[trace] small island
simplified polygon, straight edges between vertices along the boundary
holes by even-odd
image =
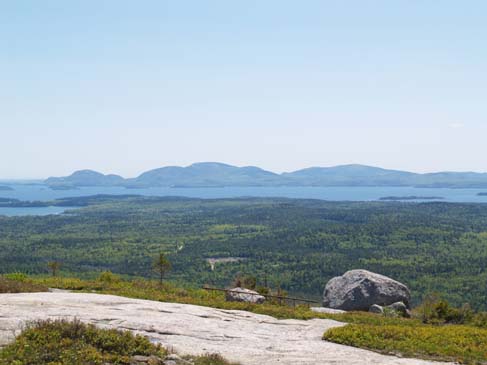
[[[0,186],[0,191],[12,191],[14,190],[11,186],[1,185]]]
[[[378,200],[385,201],[403,201],[422,200],[440,200],[444,199],[443,197],[431,196],[389,196],[385,197],[382,197]]]
[[[487,192],[480,192],[476,195],[479,196],[487,196]]]
[[[50,185],[48,186],[51,190],[60,191],[75,190],[79,190],[78,187],[71,185]]]
[[[41,207],[46,207],[50,205],[48,202],[34,201],[22,201],[17,199],[11,198],[0,198],[0,207],[5,208],[20,208]]]

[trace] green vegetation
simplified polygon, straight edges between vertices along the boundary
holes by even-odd
[[[403,319],[375,316],[376,321],[366,320],[357,320],[345,326],[328,330],[323,336],[325,340],[389,354],[438,360],[453,361],[471,364],[487,364],[487,312],[474,313],[468,306],[456,308],[451,307],[448,302],[436,295],[428,295],[423,303],[414,310],[412,319]]]
[[[164,253],[159,253],[159,254],[153,263],[153,270],[157,275],[158,273],[160,285],[162,285],[164,277],[169,270],[171,269],[171,265],[170,262]]]
[[[61,266],[61,264],[59,262],[55,261],[49,261],[47,265],[52,274],[52,276],[57,276],[57,274]]]
[[[410,325],[387,325],[353,324],[328,330],[322,337],[327,340],[338,343],[377,351],[390,354],[399,354],[403,356],[423,358],[478,364],[487,362],[487,329],[481,329],[473,327],[458,325],[441,326],[423,325],[412,320]]]
[[[48,290],[47,286],[29,281],[26,280],[25,274],[19,274],[15,273],[8,275],[4,276],[0,276],[0,293],[11,293],[34,292],[44,292]]]
[[[202,356],[194,357],[186,357],[185,359],[189,360],[195,365],[239,365],[235,363],[230,363],[224,359],[221,355],[217,354],[207,354]]]
[[[354,268],[363,268],[386,275],[405,283],[412,289],[414,306],[429,292],[439,292],[451,303],[458,307],[468,302],[476,310],[487,310],[487,204],[411,203],[346,203],[284,199],[232,199],[210,200],[175,198],[145,198],[127,195],[122,197],[100,196],[64,199],[62,204],[86,206],[73,214],[36,217],[0,217],[0,269],[3,273],[19,271],[31,274],[48,274],[47,262],[52,261],[63,263],[59,275],[76,274],[90,279],[107,270],[123,276],[148,277],[152,275],[152,262],[160,252],[165,253],[173,268],[164,279],[180,286],[200,287],[205,284],[222,287],[229,285],[238,273],[255,276],[258,280],[256,287],[263,286],[266,279],[272,288],[280,287],[291,294],[319,300],[325,283],[332,277]],[[240,258],[232,262],[217,262],[213,271],[207,258]]]
[[[63,320],[32,322],[14,342],[3,349],[0,353],[0,364],[11,365],[101,365],[106,364],[129,365],[131,356],[138,355],[164,357],[167,352],[162,348],[153,344],[146,338],[139,335],[134,336],[130,332],[126,331],[99,329],[92,325],[84,324],[78,321],[69,322]]]

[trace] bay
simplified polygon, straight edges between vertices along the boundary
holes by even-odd
[[[12,190],[0,192],[0,198],[12,198],[24,201],[47,201],[67,197],[86,196],[99,194],[122,195],[128,194],[150,196],[176,196],[200,198],[270,197],[279,197],[309,199],[316,199],[332,201],[376,201],[383,197],[440,197],[444,199],[434,201],[465,203],[487,203],[487,196],[479,196],[480,191],[485,193],[487,189],[459,189],[437,188],[391,187],[229,187],[207,188],[159,188],[129,189],[122,187],[83,187],[71,190],[52,190],[48,186],[40,184],[11,184]],[[30,215],[61,214],[66,208],[60,207],[43,207],[41,208],[0,208],[0,215]],[[420,198],[413,201],[422,201]]]

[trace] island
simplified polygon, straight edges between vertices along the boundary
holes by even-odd
[[[59,191],[76,190],[79,190],[79,188],[75,186],[69,185],[51,185],[47,186],[52,190]]]
[[[443,197],[431,196],[389,196],[385,197],[382,197],[378,200],[387,201],[402,201],[421,200],[440,200],[444,199]]]
[[[479,196],[487,196],[487,192],[480,192],[476,195]]]
[[[5,208],[16,208],[45,207],[52,205],[47,202],[37,201],[22,201],[17,199],[9,198],[0,198],[0,207]]]
[[[14,189],[10,186],[0,185],[0,191],[13,191]]]

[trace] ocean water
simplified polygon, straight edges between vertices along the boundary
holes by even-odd
[[[7,216],[40,216],[56,214],[63,214],[66,210],[74,208],[50,206],[48,207],[31,207],[27,208],[23,207],[19,208],[10,208],[0,207],[0,216],[4,215]]]
[[[10,186],[15,190],[9,191],[0,191],[0,198],[10,198],[33,201],[47,201],[65,197],[84,196],[99,194],[110,194],[117,195],[130,194],[150,196],[177,196],[203,198],[265,197],[280,197],[318,199],[332,201],[375,201],[387,196],[427,196],[442,197],[444,202],[458,202],[487,203],[487,196],[478,196],[478,192],[487,192],[487,189],[459,189],[437,188],[391,187],[232,187],[210,188],[162,188],[128,189],[121,187],[87,187],[71,190],[53,190],[44,185],[33,185],[15,184]],[[41,208],[0,208],[0,215],[34,215],[61,214],[66,208],[60,207],[45,207]]]

